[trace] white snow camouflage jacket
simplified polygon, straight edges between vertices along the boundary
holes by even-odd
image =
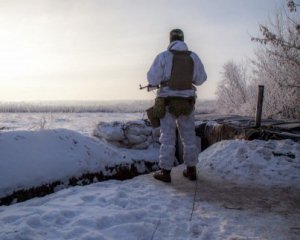
[[[173,54],[169,50],[185,51],[189,50],[185,42],[179,41],[174,41],[168,46],[168,50],[161,53],[156,57],[150,69],[147,74],[148,83],[153,86],[159,85],[162,82],[169,80],[171,76],[172,65],[173,59]],[[199,57],[192,51],[191,56],[194,62],[193,84],[197,86],[201,85],[202,83],[206,81],[207,77],[204,67]],[[161,87],[157,92],[157,96],[162,97],[174,96],[181,97],[187,97],[196,96],[195,93],[196,89],[186,90],[172,90],[168,87]]]

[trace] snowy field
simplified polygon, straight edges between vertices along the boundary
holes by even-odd
[[[256,240],[296,240],[300,239],[300,144],[288,140],[284,141],[252,141],[226,141],[215,144],[199,155],[198,173],[200,177],[196,182],[190,182],[182,176],[183,165],[176,167],[172,172],[172,184],[167,184],[156,181],[151,174],[142,175],[130,180],[122,181],[113,180],[59,190],[52,194],[7,206],[0,206],[0,240],[81,239],[91,240],[112,239],[149,239]],[[139,113],[0,113],[1,130],[0,134],[1,164],[6,163],[0,169],[2,178],[0,188],[22,183],[45,181],[57,174],[64,176],[80,170],[98,170],[107,164],[120,161],[130,161],[139,155],[138,150],[126,150],[127,158],[123,160],[124,154],[123,150],[108,145],[90,136],[99,121],[109,122],[135,120],[144,117]],[[38,165],[39,156],[49,156],[44,159],[45,163]],[[9,165],[9,171],[17,173],[15,177],[7,175]],[[143,156],[150,156],[149,152],[144,154]],[[89,148],[88,155],[85,147]]]
[[[98,122],[108,122],[117,121],[126,122],[130,120],[136,120],[146,118],[145,110],[153,105],[153,101],[146,101],[123,101],[71,102],[61,102],[57,101],[51,102],[17,102],[13,103],[7,102],[0,102],[0,129],[9,130],[34,130],[49,129],[64,128],[76,131],[86,135],[90,135]],[[215,112],[215,102],[210,100],[201,101],[199,100],[196,104],[196,113],[211,113]]]
[[[31,131],[36,130],[52,129],[63,128],[76,131],[88,136],[91,135],[96,126],[100,122],[108,122],[117,121],[126,122],[130,120],[135,120],[145,118],[147,116],[143,113],[108,113],[99,113],[0,113],[0,128],[4,128],[5,131],[27,130]]]

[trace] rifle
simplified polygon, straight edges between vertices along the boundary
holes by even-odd
[[[150,85],[142,86],[140,83],[139,88],[141,90],[147,88],[148,93],[150,91],[152,91],[160,88],[159,87],[158,85],[154,86]]]

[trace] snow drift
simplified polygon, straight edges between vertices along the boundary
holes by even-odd
[[[64,184],[69,183],[70,178],[80,178],[83,174],[92,173],[100,173],[105,176],[114,175],[116,166],[130,166],[135,163],[136,171],[141,173],[147,172],[142,162],[156,163],[158,153],[158,149],[136,150],[118,149],[112,146],[106,144],[94,138],[88,137],[74,131],[63,129],[58,129],[54,130],[32,131],[24,131],[4,132],[0,133],[0,199],[16,191],[40,186],[58,181]]]
[[[272,140],[267,141],[257,140],[250,141],[240,140],[230,140],[219,142],[211,146],[199,155],[198,171],[200,176],[211,181],[228,182],[234,183],[239,185],[256,186],[262,186],[283,187],[283,188],[287,187],[300,189],[300,144],[291,140],[282,140],[278,141]]]

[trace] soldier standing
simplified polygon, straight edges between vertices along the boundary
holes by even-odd
[[[191,180],[196,180],[197,176],[196,171],[196,165],[198,161],[198,150],[196,144],[194,113],[194,107],[196,95],[196,89],[194,85],[201,85],[207,78],[207,76],[200,58],[192,51],[188,51],[188,47],[184,41],[184,35],[181,29],[175,29],[170,32],[170,43],[167,50],[159,54],[155,59],[147,75],[149,85],[154,86],[160,85],[155,102],[153,113],[160,118],[160,129],[161,133],[160,138],[161,148],[160,146],[159,164],[160,170],[154,173],[154,178],[161,181],[167,182],[171,182],[171,170],[174,164],[176,135],[176,125],[183,145],[183,159],[186,165],[186,169],[182,172],[184,176]]]

